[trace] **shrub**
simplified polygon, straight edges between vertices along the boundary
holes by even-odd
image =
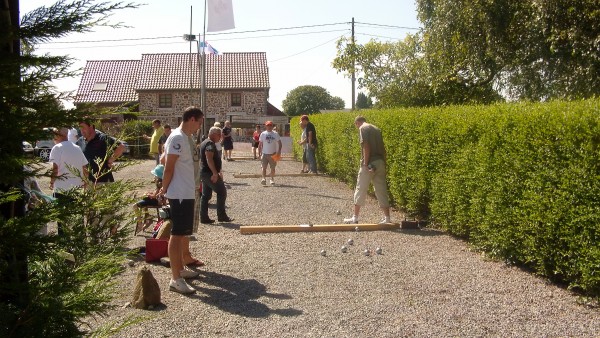
[[[450,233],[464,237],[474,246],[508,262],[523,265],[542,275],[593,295],[600,296],[600,99],[566,102],[500,104],[488,106],[458,106],[359,112],[370,122],[381,128],[388,155],[388,181],[391,195],[396,207],[421,219],[427,219]],[[356,131],[353,125],[354,113],[331,113],[310,116],[318,131],[319,147],[317,157],[321,169],[349,184],[354,184],[360,153]],[[293,135],[299,138],[298,120],[291,122]]]

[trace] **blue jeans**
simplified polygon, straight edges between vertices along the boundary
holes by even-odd
[[[227,196],[227,191],[222,178],[220,176],[216,183],[211,182],[211,173],[201,173],[202,185],[202,194],[200,204],[200,220],[209,220],[208,211],[208,205],[209,201],[212,197],[213,190],[217,195],[217,215],[218,219],[222,219],[227,217],[225,209],[226,200]]]
[[[306,157],[307,161],[309,165],[309,170],[314,173],[317,173],[317,165],[315,155],[316,147],[314,148],[307,146],[306,151],[305,149]]]

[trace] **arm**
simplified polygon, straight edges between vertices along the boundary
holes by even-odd
[[[366,166],[369,164],[370,160],[370,147],[368,143],[364,142],[362,143],[363,159],[363,163],[361,163],[361,166]]]
[[[173,154],[168,154],[167,153],[166,158],[165,166],[163,174],[163,181],[162,186],[160,190],[160,194],[161,196],[165,194],[167,192],[174,173],[175,164],[179,157],[179,155]]]
[[[281,140],[278,140],[278,150],[277,154],[280,155],[281,155],[282,148],[282,144]]]
[[[58,176],[58,165],[55,163],[53,163],[52,166],[52,172],[50,180],[50,188],[53,189],[54,189],[54,183]]]
[[[258,151],[259,157],[262,155],[263,142],[261,141],[259,141]]]
[[[311,130],[312,131],[308,131],[307,140],[309,147],[314,148],[313,131]]]
[[[208,150],[204,152],[207,160],[208,167],[209,167],[212,173],[211,180],[214,183],[216,183],[219,177],[219,172],[217,171],[213,156],[214,156],[214,152]]]

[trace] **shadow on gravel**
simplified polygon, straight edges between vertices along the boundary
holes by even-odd
[[[402,233],[404,234],[417,236],[428,237],[439,236],[443,236],[448,235],[442,231],[429,229],[423,228],[425,229],[403,229],[393,230],[396,232]]]
[[[263,187],[279,188],[277,187],[286,188],[294,188],[303,189],[307,189],[307,187],[305,186],[300,186],[284,184],[279,184],[277,183],[273,186],[265,186]]]
[[[194,285],[195,289],[203,294],[192,296],[193,298],[197,298],[207,304],[212,305],[222,310],[230,313],[252,318],[268,317],[269,315],[276,314],[282,316],[297,316],[303,313],[301,310],[293,309],[272,309],[255,299],[262,297],[268,297],[278,299],[291,299],[291,296],[284,294],[276,294],[267,292],[266,287],[254,279],[249,279],[243,280],[230,276],[209,271],[200,271],[201,281],[206,287]]]
[[[341,200],[343,199],[347,199],[347,197],[341,198],[343,197],[333,196],[318,194],[310,193],[306,195],[308,195],[318,197],[329,198]]]

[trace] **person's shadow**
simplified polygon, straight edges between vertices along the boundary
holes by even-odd
[[[204,303],[215,306],[224,311],[235,314],[247,317],[266,317],[272,314],[276,314],[282,316],[296,316],[302,314],[302,311],[297,309],[272,309],[256,300],[258,297],[265,296],[280,299],[291,299],[291,296],[283,294],[275,294],[267,292],[266,287],[254,279],[248,279],[244,280],[210,271],[199,271],[201,284],[200,286],[194,285],[193,287],[199,292],[194,297],[203,301]]]

